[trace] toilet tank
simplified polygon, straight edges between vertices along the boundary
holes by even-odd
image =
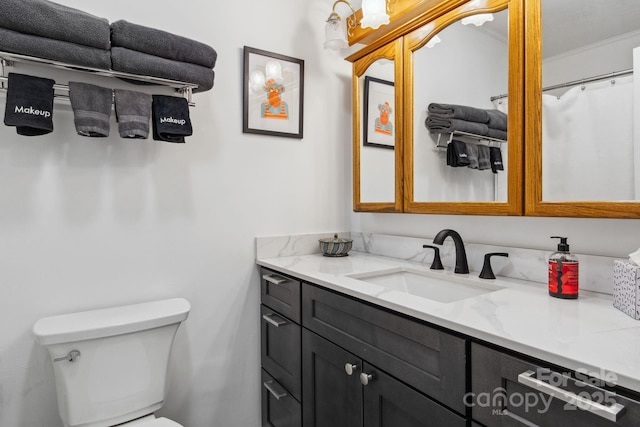
[[[54,316],[41,319],[32,328],[39,343],[46,347],[53,363],[59,411],[65,426],[99,427],[112,426],[152,413],[161,407],[166,395],[168,364],[175,335],[181,322],[187,318],[190,308],[189,302],[181,298]]]

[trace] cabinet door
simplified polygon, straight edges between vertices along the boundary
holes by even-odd
[[[564,372],[558,369],[553,370],[475,343],[472,346],[472,392],[465,397],[465,403],[472,407],[473,418],[488,427],[525,426],[534,425],[544,427],[567,426],[587,426],[591,427],[634,426],[640,425],[640,402],[627,398],[616,393],[615,387],[610,389],[593,386],[603,380],[597,380],[578,373]]]
[[[370,375],[363,388],[364,395],[364,427],[423,427],[433,426],[462,427],[466,426],[466,419],[445,408],[413,389],[365,362],[363,371],[363,375]]]
[[[357,427],[362,426],[362,398],[361,385],[359,379],[362,363],[357,357],[313,333],[303,328],[302,338],[303,344],[303,393],[304,397],[303,414],[303,427]],[[352,374],[348,375],[344,368],[346,364],[352,365]]]
[[[262,381],[263,385],[262,396],[262,427],[300,427],[301,423],[301,410],[300,403],[293,398],[274,378],[269,375],[266,371],[262,370]]]

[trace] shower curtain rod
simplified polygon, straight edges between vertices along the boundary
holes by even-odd
[[[628,75],[633,74],[633,69],[626,70],[604,74],[587,78],[554,85],[548,87],[542,88],[542,92],[568,87],[575,86],[587,83]],[[492,101],[500,99],[505,98],[509,95],[503,93],[502,95],[494,96],[489,99]]]

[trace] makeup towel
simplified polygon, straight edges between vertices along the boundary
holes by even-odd
[[[473,143],[467,143],[466,146],[466,150],[468,157],[469,163],[468,167],[472,169],[478,169],[479,167],[478,156],[478,145]]]
[[[199,86],[192,92],[203,92],[209,90],[213,87],[215,74],[213,70],[204,66],[164,58],[120,47],[113,47],[111,50],[111,66],[113,70],[118,71],[126,72],[138,75],[151,76],[197,84]]]
[[[107,70],[111,68],[111,56],[110,51],[59,40],[52,39],[38,36],[25,34],[0,27],[0,50],[6,52],[14,53],[68,63],[74,65],[96,68]]]
[[[147,139],[149,134],[149,125],[151,118],[152,96],[148,94],[132,91],[119,89],[115,89],[115,105],[116,117],[118,124],[119,133],[122,138],[128,138]]]
[[[74,122],[76,130],[79,135],[90,137],[105,137],[109,136],[110,128],[110,119],[113,95],[112,89],[85,83],[75,82],[69,82],[69,95],[74,115]]]
[[[109,21],[105,18],[100,18],[80,10],[44,0],[0,0],[0,27],[18,32],[55,40],[59,40],[106,50],[110,49],[110,30]]]
[[[477,145],[478,149],[478,170],[485,170],[491,168],[490,157],[490,151],[488,146],[484,145]]]
[[[53,117],[54,80],[14,73],[8,73],[8,86],[6,98],[6,106],[4,120],[4,125],[16,127],[17,133],[26,136],[37,136],[47,134],[53,131]]]
[[[213,69],[217,59],[217,52],[211,47],[203,43],[164,31],[128,22],[124,20],[119,20],[111,24],[111,39],[112,45],[172,60],[200,65]]]
[[[189,115],[189,109],[187,101],[185,98],[160,95],[153,95],[152,110],[153,134],[153,139],[155,140],[179,143],[184,143],[186,136],[192,135],[192,127]]]
[[[501,150],[499,147],[490,147],[490,158],[491,168],[493,173],[504,170],[502,159]]]
[[[466,144],[464,142],[457,140],[453,140],[448,144],[447,149],[447,165],[454,167],[460,167],[469,166],[469,160],[466,148]]]

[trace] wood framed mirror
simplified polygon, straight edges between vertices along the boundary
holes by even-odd
[[[379,212],[402,212],[403,124],[402,102],[403,98],[402,75],[402,38],[390,43],[354,61],[353,66],[353,199],[354,211]]]
[[[469,2],[435,19],[404,36],[405,145],[404,150],[404,211],[412,213],[486,215],[521,215],[523,211],[523,179],[524,39],[523,0],[484,0]],[[486,132],[486,120],[478,118],[469,119],[474,123],[461,123],[457,120],[443,120],[431,107],[444,104],[468,107],[484,111],[500,109],[504,114],[504,125],[509,125],[498,137]],[[471,154],[481,150],[481,167],[474,165],[459,167],[447,161],[455,144]],[[504,170],[488,170],[482,166],[490,146],[503,156]],[[469,25],[468,19],[483,18],[491,20],[482,24]],[[468,124],[474,130],[472,135],[465,131]]]
[[[536,216],[640,218],[640,124],[636,124],[640,107],[640,81],[633,79],[633,69],[640,66],[640,3],[636,0],[621,0],[614,2],[602,0],[542,0],[526,2],[527,53],[526,108],[526,149],[525,214]]]

